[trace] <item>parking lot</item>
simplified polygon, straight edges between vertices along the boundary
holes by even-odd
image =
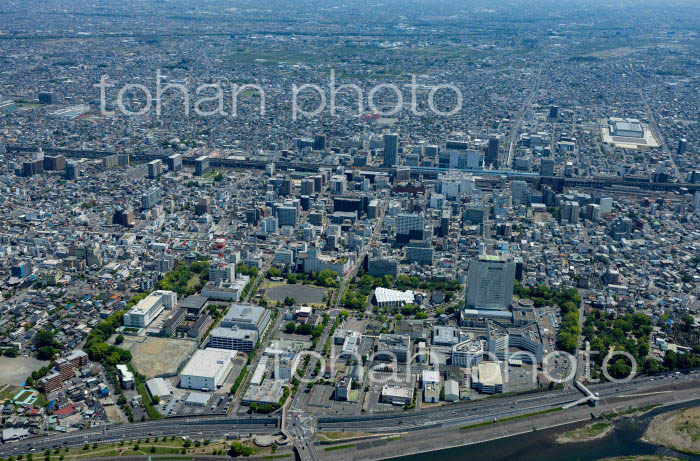
[[[317,414],[331,415],[340,414],[359,414],[361,407],[361,398],[358,402],[344,401],[339,401],[335,400],[335,386],[320,384],[315,384],[311,390],[305,388],[304,392],[308,394],[306,397],[308,400],[306,407],[309,412]]]
[[[207,414],[226,414],[232,401],[232,397],[228,394],[211,394],[205,406],[188,405],[185,403],[191,392],[188,391],[158,406],[158,410],[166,417],[179,416],[195,416]]]

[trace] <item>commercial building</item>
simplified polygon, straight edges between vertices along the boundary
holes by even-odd
[[[367,256],[367,264],[366,273],[374,277],[383,277],[386,275],[392,275],[395,279],[398,275],[398,262],[396,259],[390,258],[377,257]]]
[[[398,165],[398,144],[399,138],[398,134],[392,133],[386,133],[383,138],[384,140],[383,146],[384,145],[384,158],[383,167],[392,167]]]
[[[177,293],[170,291],[155,291],[135,305],[131,310],[124,315],[123,320],[125,327],[136,328],[145,328],[165,309],[171,309],[175,307],[177,303]]]
[[[401,387],[387,384],[382,387],[380,402],[396,405],[410,405],[413,401],[414,389],[407,387]]]
[[[119,209],[115,211],[115,212],[112,218],[112,223],[120,225],[126,227],[131,227],[135,225],[135,220],[134,213],[133,209]]]
[[[270,379],[266,379],[259,385],[250,385],[246,391],[242,399],[242,404],[247,405],[255,404],[262,405],[273,405],[279,403],[280,400],[284,392],[284,387],[282,382]]]
[[[447,326],[435,325],[433,328],[433,336],[432,343],[435,345],[447,346],[451,346],[455,345],[460,342],[460,332],[458,328],[451,327]]]
[[[500,366],[498,362],[483,362],[471,367],[471,387],[481,393],[489,394],[502,393],[503,391],[503,379]]]
[[[515,263],[495,256],[483,256],[471,262],[469,266],[468,276],[467,307],[471,308],[504,310],[508,309],[512,302],[515,274]]]
[[[636,138],[644,138],[644,129],[638,119],[634,119],[610,118],[610,131],[612,136]]]
[[[56,104],[57,99],[55,93],[49,92],[40,92],[38,95],[38,99],[40,104],[45,105],[52,105]]]
[[[393,334],[381,333],[378,340],[374,357],[374,360],[381,361],[387,361],[391,362],[395,361],[405,363],[411,358],[411,341],[409,336]]]
[[[221,327],[226,328],[238,328],[244,330],[255,330],[259,336],[263,336],[270,323],[270,311],[264,308],[257,306],[245,304],[233,304],[222,320]]]
[[[439,372],[436,370],[422,370],[421,380],[423,388],[423,400],[427,403],[437,403],[441,399],[439,399],[441,387],[441,381]]]
[[[233,361],[236,355],[236,351],[226,350],[221,350],[207,349],[205,350],[197,350],[180,373],[180,387],[187,389],[192,389],[206,391],[213,391],[220,387],[226,377],[230,372],[233,366]]]
[[[67,162],[65,172],[65,179],[68,180],[73,180],[77,179],[80,173],[79,172],[79,168],[77,163],[75,162]]]
[[[210,348],[233,350],[249,353],[255,348],[258,339],[258,335],[256,331],[247,329],[218,327],[212,330],[208,346]]]
[[[511,326],[507,326],[497,321],[493,321],[489,320],[487,327],[487,346],[490,357],[494,356],[503,361],[507,361],[511,359],[519,360],[525,363],[530,363],[541,364],[544,354],[544,347],[541,334],[536,320],[519,327]]]
[[[410,244],[406,248],[406,258],[407,262],[422,265],[432,265],[434,260],[434,251],[429,242],[420,242],[420,244]]]
[[[498,166],[499,160],[499,139],[495,137],[491,137],[488,141],[487,151],[485,161],[487,165]]]
[[[21,176],[26,177],[31,177],[39,174],[44,171],[43,164],[43,159],[34,159],[28,160],[23,162],[21,172]]]
[[[551,177],[555,175],[555,160],[552,158],[542,158],[540,166],[540,176]]]
[[[485,351],[484,342],[481,340],[471,340],[471,339],[456,344],[452,347],[451,360],[452,365],[467,368],[474,366],[482,361],[484,356]]]
[[[459,385],[457,381],[453,380],[446,380],[444,387],[445,391],[444,396],[445,401],[450,402],[454,402],[459,400],[460,398]]]
[[[397,215],[396,222],[396,230],[397,236],[402,235],[409,236],[410,239],[419,240],[423,240],[423,234],[425,226],[425,218],[423,215],[402,213]]]
[[[289,226],[296,227],[298,222],[298,209],[293,206],[279,206],[277,209],[277,217],[279,226]]]
[[[66,164],[66,158],[62,155],[55,156],[45,156],[43,160],[43,169],[46,171],[61,171],[65,170]]]

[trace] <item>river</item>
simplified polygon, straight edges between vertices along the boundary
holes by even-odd
[[[559,444],[555,440],[560,434],[585,425],[591,422],[578,423],[466,446],[395,458],[391,461],[423,461],[430,459],[445,461],[479,460],[540,461],[586,461],[618,456],[649,455],[661,455],[696,461],[700,461],[700,457],[679,453],[661,446],[650,444],[641,440],[651,420],[657,415],[678,409],[700,406],[700,399],[655,409],[639,417],[625,417],[615,421],[615,428],[605,437],[594,441],[563,444]]]

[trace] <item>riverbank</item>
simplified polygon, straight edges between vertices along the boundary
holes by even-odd
[[[700,455],[700,408],[688,408],[657,416],[653,419],[644,435],[643,440],[655,444],[664,446],[679,452],[695,455]]]

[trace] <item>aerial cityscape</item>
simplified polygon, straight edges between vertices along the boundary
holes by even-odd
[[[262,460],[658,460],[700,459],[700,2],[649,0],[379,0],[3,0],[0,13],[0,460],[220,460],[240,457]]]

